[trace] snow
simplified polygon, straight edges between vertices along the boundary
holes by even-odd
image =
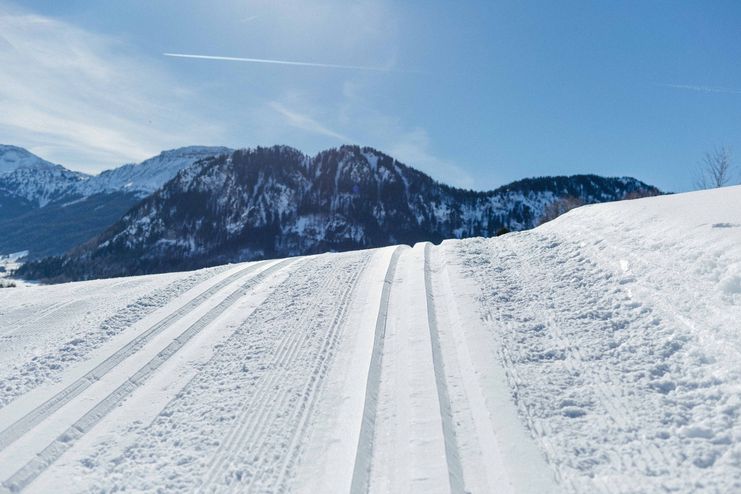
[[[741,316],[741,298],[734,290],[741,258],[741,228],[716,228],[719,223],[738,224],[741,213],[741,187],[580,208],[534,231],[507,235],[494,241],[471,240],[445,245],[463,273],[481,286],[479,310],[493,334],[497,334],[500,358],[504,364],[520,410],[562,484],[573,492],[653,492],[662,490],[692,492],[733,492],[741,486],[741,426],[738,415],[741,407],[741,338],[737,329]]]
[[[0,144],[0,175],[11,173],[20,168],[52,169],[57,166],[47,161],[42,159],[23,148],[15,146]]]
[[[0,191],[28,200],[41,208],[53,201],[69,199],[62,207],[81,201],[92,195],[102,193],[129,192],[144,197],[152,193],[171,179],[181,170],[202,159],[231,152],[228,147],[190,146],[164,151],[158,155],[137,164],[126,164],[93,176],[69,170],[60,165],[53,164],[19,147],[0,144]]]
[[[75,189],[89,179],[89,176],[83,173],[70,171],[62,166],[48,162],[20,147],[0,144],[0,193],[9,194],[37,204],[41,208],[50,202],[66,195],[75,193]]]
[[[66,368],[77,362],[86,360],[91,352],[123,330],[129,331],[135,323],[194,286],[222,271],[227,267],[218,267],[193,272],[86,282],[61,285],[28,287],[0,291],[0,316],[2,323],[0,355],[3,365],[0,369],[0,405],[5,405],[39,386],[60,381]],[[91,304],[98,304],[91,310]]]
[[[0,255],[0,288],[6,288],[23,287],[35,284],[29,281],[13,279],[9,279],[13,272],[19,268],[23,263],[24,259],[28,256],[28,251],[22,251],[3,255]]]
[[[171,179],[181,170],[201,159],[231,152],[229,148],[219,147],[197,146],[189,146],[181,148],[165,151],[156,156],[137,164],[126,164],[114,169],[105,171],[93,177],[78,187],[80,193],[86,196],[98,193],[122,191],[136,192],[143,197],[152,193]]]
[[[741,226],[741,187],[582,207],[534,230],[488,239],[448,240],[438,247],[427,244],[232,265],[191,272],[0,290],[0,488],[30,492],[169,491],[349,492],[480,492],[529,493],[738,492],[741,488]]]

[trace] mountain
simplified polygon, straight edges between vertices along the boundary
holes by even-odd
[[[203,158],[229,152],[229,148],[219,147],[193,146],[166,151],[139,164],[127,164],[94,176],[72,171],[43,159],[20,147],[0,144],[0,254],[28,250],[31,258],[61,254],[99,234],[116,221],[130,208],[176,175],[178,171]]]
[[[633,178],[607,178],[589,175],[527,179],[484,193],[446,186],[374,149],[349,146],[328,150],[311,157],[289,147],[277,146],[235,152],[201,160],[179,172],[170,182],[135,206],[102,235],[64,256],[25,265],[20,275],[58,280],[116,276],[185,269],[234,261],[351,250],[422,241],[440,242],[444,239],[495,235],[500,229],[523,230],[539,224],[549,206],[568,197],[583,203],[614,201],[633,195],[656,195],[660,191]]]
[[[29,209],[36,207],[43,207],[50,203],[75,194],[78,187],[89,179],[89,175],[69,170],[60,165],[51,163],[39,157],[20,147],[5,145],[0,145],[0,208],[10,207]]]
[[[59,166],[42,159],[25,149],[17,146],[0,144],[0,176],[11,173],[20,168],[27,168],[50,169]]]
[[[86,196],[93,195],[97,193],[124,192],[132,192],[141,197],[145,197],[159,188],[172,178],[182,169],[201,159],[231,152],[230,148],[222,147],[189,146],[163,152],[138,164],[127,164],[111,170],[107,170],[91,178],[79,187],[79,192]]]

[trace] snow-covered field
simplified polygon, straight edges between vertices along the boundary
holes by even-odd
[[[28,254],[28,250],[15,253],[0,255],[0,288],[8,288],[22,286],[27,286],[32,284],[22,280],[10,279],[11,274],[22,265],[24,259]]]
[[[486,240],[477,239],[224,266],[194,272],[0,290],[0,490],[33,492],[188,491],[215,492],[473,492],[530,493],[741,492],[741,187],[583,207],[535,230]]]

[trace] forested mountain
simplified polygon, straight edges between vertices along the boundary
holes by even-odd
[[[525,179],[486,193],[449,187],[375,149],[347,146],[322,152],[312,157],[286,146],[243,150],[202,160],[180,171],[170,182],[135,206],[102,235],[65,255],[25,265],[21,274],[28,277],[61,280],[127,275],[184,269],[233,261],[300,255],[330,251],[340,251],[427,240],[437,242],[447,238],[494,235],[499,229],[520,230],[537,226],[552,204],[567,198],[583,203],[614,201],[631,195],[656,195],[660,191],[633,178],[607,178],[590,175]]]

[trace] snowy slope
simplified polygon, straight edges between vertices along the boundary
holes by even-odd
[[[50,169],[57,166],[45,160],[20,147],[0,144],[0,175],[10,173],[20,168],[43,168]]]
[[[79,192],[86,196],[98,193],[126,191],[135,193],[142,198],[149,195],[175,176],[179,171],[201,159],[227,153],[232,150],[224,147],[190,146],[165,151],[138,164],[126,164],[111,170],[106,170],[95,176],[79,187]]]
[[[489,239],[451,240],[439,246],[424,244],[231,265],[193,272],[0,290],[0,337],[8,349],[0,354],[0,478],[4,489],[32,492],[166,491],[309,492],[470,492],[537,493],[738,492],[741,487],[741,333],[741,187],[582,207],[535,230]]]
[[[139,163],[126,164],[93,176],[69,170],[60,165],[53,164],[20,147],[8,145],[0,145],[0,192],[19,197],[43,207],[55,200],[73,200],[103,193],[134,193],[140,198],[149,195],[173,177],[182,169],[201,159],[227,153],[232,150],[223,147],[191,146],[164,151],[158,155]]]
[[[477,286],[478,313],[497,340],[498,354],[503,362],[520,411],[561,482],[571,492],[739,492],[741,488],[741,270],[741,186],[724,189],[580,208],[532,232],[510,235],[498,242],[474,240],[444,245],[463,278],[470,277]]]
[[[14,197],[38,207],[42,207],[53,201],[75,194],[79,186],[90,177],[83,173],[70,171],[62,166],[48,162],[20,147],[0,144],[0,196]]]

